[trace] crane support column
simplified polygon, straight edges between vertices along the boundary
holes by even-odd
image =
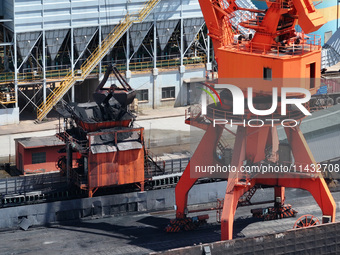
[[[211,123],[203,137],[190,161],[185,170],[178,183],[175,190],[176,198],[176,218],[180,219],[186,217],[186,211],[187,205],[188,193],[199,177],[207,177],[202,173],[195,173],[195,176],[191,176],[193,171],[192,168],[196,166],[207,166],[216,164],[214,152],[215,152],[218,140],[222,134],[223,128],[219,126],[214,127]]]

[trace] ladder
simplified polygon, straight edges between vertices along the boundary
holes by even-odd
[[[112,48],[131,26],[133,23],[142,22],[160,1],[161,0],[150,0],[145,3],[144,7],[137,13],[130,15],[126,15],[114,29],[110,33],[85,61],[79,70],[70,71],[62,80],[59,86],[52,91],[46,98],[46,101],[41,103],[37,108],[37,120],[40,121],[51,111],[54,105],[58,103],[72,86],[78,81],[82,81],[86,79],[86,78],[98,64],[109,52]]]

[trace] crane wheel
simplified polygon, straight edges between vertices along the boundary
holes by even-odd
[[[331,106],[334,105],[334,99],[329,97],[329,98],[326,99],[326,104],[327,106]]]
[[[340,97],[337,97],[335,101],[336,104],[340,104]]]
[[[320,223],[320,222],[315,216],[308,214],[306,215],[304,215],[297,219],[297,221],[295,223],[293,228],[295,229],[309,227],[317,225],[321,224]]]
[[[56,169],[58,169],[62,172],[66,171],[66,156],[60,156],[56,162],[55,161],[55,165]]]

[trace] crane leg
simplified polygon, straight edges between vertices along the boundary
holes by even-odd
[[[335,220],[336,205],[332,195],[329,190],[327,185],[321,174],[314,179],[312,178],[305,178],[301,180],[301,188],[307,190],[311,193],[318,204],[324,215],[330,216],[333,223]],[[302,133],[298,126],[292,128],[285,128],[288,140],[291,146],[295,161],[295,165],[299,168],[301,166],[303,170],[308,165],[310,170],[312,165],[316,166],[316,162]],[[285,187],[289,187],[289,184]]]
[[[233,237],[233,228],[234,218],[238,203],[239,198],[246,192],[254,186],[255,185],[251,185],[246,187],[242,186],[233,186],[235,187],[229,189],[231,189],[231,191],[227,193],[226,194],[224,201],[223,210],[221,220],[221,240],[231,240]],[[229,181],[228,184],[229,186]]]
[[[236,172],[229,173],[228,181],[221,219],[221,240],[231,240],[233,237],[233,226],[234,218],[238,203],[239,198],[248,190],[253,186],[249,186],[239,185],[239,177],[240,179],[239,171],[241,167],[246,156],[246,151],[247,129],[239,126],[237,130],[235,144],[232,159],[231,165],[238,167]]]
[[[185,213],[187,206],[188,194],[190,190],[195,183],[198,178],[190,178],[190,161],[176,186],[175,190],[176,204],[176,217],[177,219],[181,219],[185,217],[186,215],[186,211]]]
[[[223,127],[217,126],[214,127],[213,124],[210,124],[201,141],[198,146],[185,170],[180,179],[175,189],[176,203],[176,218],[179,219],[186,217],[186,213],[188,194],[190,190],[195,183],[198,178],[206,177],[208,173],[195,173],[195,166],[209,166],[217,163],[214,158],[217,144],[223,130]]]
[[[281,200],[280,204],[284,204],[285,198],[285,187],[280,186],[274,187],[274,198],[276,203],[276,198],[279,197],[281,198]]]

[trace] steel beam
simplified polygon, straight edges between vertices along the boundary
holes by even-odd
[[[18,105],[18,78],[17,57],[17,36],[15,32],[14,33],[14,71],[15,79],[14,77],[15,91],[15,95],[16,101],[15,106],[17,109]]]
[[[43,57],[42,61],[43,69],[43,101],[45,105],[46,103],[46,47],[47,49],[46,44],[46,40],[45,31],[43,31]]]

